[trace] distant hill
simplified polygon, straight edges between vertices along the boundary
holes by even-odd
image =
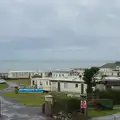
[[[113,63],[108,63],[101,66],[100,68],[113,68],[113,69],[117,67],[118,66],[120,66],[120,61],[117,61]]]

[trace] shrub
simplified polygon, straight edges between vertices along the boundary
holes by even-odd
[[[16,85],[15,89],[15,93],[18,94],[19,90],[19,89]]]
[[[120,104],[120,91],[118,90],[109,90],[105,91],[102,91],[98,93],[99,98],[102,99],[112,99],[114,104],[114,105],[119,104]]]
[[[64,97],[66,98],[55,98],[54,110],[53,110],[55,114],[60,113],[58,112],[71,113],[74,111],[77,111],[79,109],[80,111],[80,99],[74,98],[69,97],[71,98],[67,97]]]

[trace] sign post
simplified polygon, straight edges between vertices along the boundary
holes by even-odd
[[[81,100],[81,112],[84,114],[86,114],[87,104],[86,100]]]

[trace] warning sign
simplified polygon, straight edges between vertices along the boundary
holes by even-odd
[[[81,100],[81,108],[86,108],[87,107],[86,100]]]

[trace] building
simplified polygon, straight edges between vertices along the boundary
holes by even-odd
[[[103,77],[102,79],[102,83],[104,84],[97,85],[97,89],[98,88],[101,90],[111,89],[115,89],[118,90],[119,89],[120,91],[120,77],[117,77],[114,76],[110,77]]]
[[[3,79],[7,79],[8,77],[8,73],[0,73],[0,78]]]
[[[50,82],[51,80],[51,91],[65,92],[76,93],[85,94],[86,92],[87,85],[85,84],[83,84],[85,83],[78,78],[80,77],[76,78],[69,78],[71,77],[64,79],[57,79],[59,78],[55,79],[51,79]]]
[[[37,75],[34,75],[31,79],[31,86],[35,85],[37,88],[41,88],[45,90],[51,91],[62,92],[74,93],[85,94],[86,92],[87,85],[85,84],[84,83],[84,82],[79,76],[74,73],[73,72],[72,76],[70,71],[52,71],[54,72],[50,72],[52,73],[51,77],[49,76],[50,77],[45,77]]]
[[[52,71],[52,78],[66,78],[70,75],[70,71]]]
[[[83,68],[75,68],[71,71],[79,73],[80,76],[83,76],[84,74],[85,69]]]
[[[30,78],[30,76],[34,75],[35,72],[33,71],[9,71],[8,74],[8,78],[14,79],[21,78]]]
[[[120,75],[120,61],[116,61],[118,62],[104,64],[104,65],[100,67],[100,71],[102,74],[103,75],[110,76],[119,77]]]

